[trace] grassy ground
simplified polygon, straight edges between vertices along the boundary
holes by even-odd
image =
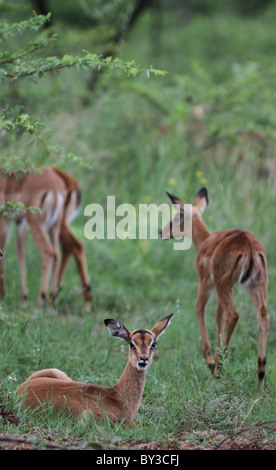
[[[263,176],[259,154],[253,145],[242,156],[235,142],[225,139],[205,149],[198,144],[220,126],[221,134],[248,129],[247,115],[252,119],[251,129],[260,129],[260,121],[254,121],[258,110],[270,119],[266,134],[272,134],[275,116],[269,105],[271,94],[263,97],[264,108],[260,111],[255,91],[261,79],[256,70],[251,87],[252,94],[251,109],[247,99],[234,101],[231,81],[237,80],[240,98],[246,90],[246,78],[235,75],[227,81],[232,72],[231,64],[238,62],[244,67],[253,56],[258,67],[270,58],[269,40],[258,20],[239,20],[239,33],[233,38],[229,24],[224,17],[200,18],[190,27],[179,29],[178,39],[174,33],[175,19],[171,18],[156,44],[162,51],[156,63],[146,40],[152,26],[147,16],[140,28],[136,28],[128,43],[121,46],[121,55],[173,71],[164,79],[137,79],[136,83],[112,78],[91,96],[86,87],[88,76],[69,71],[55,77],[42,78],[31,90],[28,81],[17,92],[26,105],[48,121],[45,138],[63,146],[66,151],[81,155],[94,166],[91,170],[69,160],[66,169],[78,177],[83,189],[83,207],[92,202],[106,205],[106,195],[116,195],[116,204],[127,202],[138,208],[138,204],[167,202],[166,190],[191,202],[202,185],[209,189],[210,203],[203,217],[210,231],[239,227],[253,232],[263,243],[267,252],[270,279],[268,309],[271,317],[267,348],[267,367],[265,389],[261,392],[257,386],[258,329],[255,311],[245,291],[235,289],[236,304],[240,317],[224,367],[224,376],[214,381],[204,362],[201,352],[201,340],[195,312],[198,281],[194,266],[195,248],[182,252],[173,250],[172,243],[159,240],[85,240],[83,229],[86,219],[82,211],[73,225],[74,231],[85,243],[94,296],[94,311],[89,314],[83,311],[78,279],[74,264],[70,265],[56,309],[38,310],[35,305],[39,286],[40,258],[29,236],[27,242],[29,301],[25,308],[18,301],[18,277],[14,233],[10,234],[6,255],[7,296],[0,305],[0,369],[4,411],[20,418],[19,424],[0,416],[0,431],[34,438],[38,447],[44,438],[62,446],[66,445],[107,448],[133,446],[141,441],[156,442],[164,449],[185,442],[203,445],[215,445],[225,437],[250,427],[259,430],[255,442],[266,443],[274,440],[276,376],[275,333],[276,296],[274,286],[276,261],[274,248],[276,241],[274,214],[276,191],[273,171]],[[149,370],[143,400],[137,416],[138,425],[131,429],[108,423],[81,426],[51,412],[36,414],[22,412],[15,393],[17,385],[38,368],[59,367],[75,380],[106,385],[114,384],[122,372],[127,358],[127,348],[106,331],[103,320],[112,317],[122,320],[129,328],[142,327],[149,328],[171,312],[175,313],[171,326],[160,339],[153,364]],[[220,106],[218,113],[213,112],[191,137],[188,117],[192,107],[187,97],[191,92],[196,104],[202,104],[201,99],[214,99],[216,88],[226,109]],[[208,304],[207,321],[211,343],[214,349],[216,336],[214,316],[216,302],[215,295]],[[210,31],[225,44],[226,55],[219,48],[219,40],[214,41],[206,59],[203,46]],[[61,37],[65,44],[72,44],[73,30],[67,29]],[[247,43],[253,28],[257,38],[254,52]],[[186,44],[184,64],[180,64],[181,42]],[[264,162],[271,162],[273,147],[265,155]],[[9,143],[20,153],[22,141]],[[201,82],[203,69],[210,77]],[[193,57],[198,57],[196,71]],[[141,45],[136,51],[137,37]],[[181,81],[181,74],[190,80]],[[78,47],[84,46],[85,36]],[[267,16],[267,29],[271,23]]]

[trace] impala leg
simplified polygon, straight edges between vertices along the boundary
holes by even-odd
[[[225,344],[227,348],[228,348],[235,328],[237,324],[239,319],[239,315],[234,306],[234,309],[230,315],[229,314],[227,320],[226,318],[225,333]]]
[[[59,284],[61,283],[68,265],[69,261],[71,255],[74,256],[83,288],[84,293],[84,297],[87,304],[90,304],[92,296],[91,294],[90,281],[87,268],[85,255],[84,248],[83,244],[78,240],[72,232],[67,225],[63,224],[61,231],[60,241],[62,248],[62,256],[60,272],[59,277]]]
[[[215,365],[214,374],[215,376],[219,368],[221,370],[221,365],[219,362],[219,350],[222,346],[228,349],[235,328],[239,319],[239,315],[236,309],[233,301],[232,290],[225,285],[217,285],[218,303],[216,314],[217,336],[217,349],[215,357]],[[224,339],[223,344],[221,344],[223,333],[224,331]]]
[[[4,296],[5,294],[5,288],[4,269],[4,249],[6,241],[7,228],[7,224],[4,218],[0,218],[0,248],[1,252],[0,267],[0,296]]]
[[[59,285],[59,276],[61,260],[58,248],[58,244],[60,235],[60,223],[58,222],[54,227],[53,226],[49,232],[50,238],[50,239],[54,249],[55,255],[53,262],[52,269],[51,291],[51,300],[54,302],[57,297],[58,293]]]
[[[22,222],[17,225],[17,254],[19,266],[20,282],[20,295],[23,300],[27,300],[28,294],[28,292],[26,286],[26,279],[25,256],[25,250],[26,228],[26,224],[24,220]]]
[[[265,373],[266,357],[266,349],[267,335],[269,328],[269,317],[266,304],[267,298],[267,283],[257,287],[253,285],[248,288],[249,294],[255,307],[257,312],[257,316],[259,331],[259,346],[258,369],[258,373],[259,383],[263,388],[264,382]]]
[[[38,299],[38,306],[44,306],[46,299],[46,295],[49,282],[50,275],[52,271],[55,260],[58,255],[48,238],[43,227],[43,224],[36,220],[34,221],[31,217],[29,221],[30,230],[35,242],[39,248],[41,257],[42,265],[42,273],[40,289],[40,295]]]
[[[209,284],[201,283],[199,285],[197,302],[196,305],[196,313],[200,329],[201,336],[202,340],[202,349],[203,355],[206,361],[207,365],[211,370],[213,372],[215,365],[213,357],[210,346],[205,320],[206,306],[212,292],[212,288]]]
[[[223,306],[218,299],[218,302],[215,315],[217,332],[217,341],[215,357],[215,363],[213,371],[213,375],[216,376],[217,372],[220,367],[219,360],[219,354],[218,352],[221,347],[221,340],[225,323],[225,310]]]
[[[62,253],[60,269],[59,278],[59,285],[61,284],[68,266],[72,253],[69,251],[65,245],[61,245]]]

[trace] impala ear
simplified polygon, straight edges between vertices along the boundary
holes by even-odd
[[[194,206],[199,210],[200,214],[202,214],[206,208],[209,202],[208,197],[208,193],[207,189],[203,187],[200,190],[197,194],[194,200],[193,205]]]
[[[128,330],[122,322],[112,319],[105,319],[104,322],[107,328],[111,335],[119,338],[128,343],[129,342],[130,334],[129,330]]]
[[[187,210],[187,206],[190,206],[186,204],[185,201],[177,197],[170,194],[171,193],[166,192],[166,193],[171,200],[173,204],[177,210],[178,211],[185,214]],[[188,213],[189,217],[191,215],[189,209],[188,208]]]
[[[167,196],[170,198],[172,203],[175,204],[179,205],[183,205],[186,203],[183,200],[175,196],[174,196],[168,192],[166,192]]]
[[[157,339],[165,330],[170,323],[170,320],[173,315],[173,313],[171,314],[160,321],[153,327],[151,331],[155,335],[155,339]]]

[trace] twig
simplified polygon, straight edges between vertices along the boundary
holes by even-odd
[[[217,450],[222,447],[223,444],[228,440],[230,440],[240,435],[245,432],[254,430],[256,428],[264,427],[276,431],[276,421],[267,421],[269,422],[265,422],[258,424],[256,424],[253,426],[241,429],[238,431],[225,438],[221,441],[219,442],[217,446],[215,446],[214,450]],[[272,425],[272,427],[270,428],[270,425]],[[248,445],[249,445],[249,443],[245,444]],[[260,436],[260,438],[259,441],[261,438]]]
[[[238,432],[241,428],[242,430],[242,427],[246,421],[252,410],[255,405],[262,397],[260,397],[256,399],[252,404],[248,412],[243,420],[241,424],[238,428]]]
[[[3,442],[13,442],[19,444],[24,444],[41,445],[39,446],[44,445],[47,447],[55,449],[64,449],[65,447],[52,443],[42,440],[24,438],[18,437],[14,435],[3,435],[5,436],[0,436],[0,441]]]
[[[38,49],[38,47],[36,47],[32,49],[23,53],[18,55],[18,56],[5,60],[0,62],[0,66],[1,65],[8,63],[12,63],[17,60],[22,58],[23,57],[27,55],[29,55],[37,51]]]

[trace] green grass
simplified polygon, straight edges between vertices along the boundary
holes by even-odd
[[[0,419],[0,431],[32,436],[38,443],[49,435],[60,445],[75,444],[86,446],[123,447],[140,440],[157,441],[166,447],[170,438],[176,438],[187,432],[193,440],[193,432],[217,430],[226,435],[244,426],[275,420],[276,364],[275,344],[276,336],[275,249],[276,238],[274,214],[276,192],[274,178],[264,179],[259,172],[260,159],[254,147],[242,158],[231,152],[228,140],[206,150],[188,140],[187,120],[192,104],[201,104],[207,98],[221,105],[219,113],[213,111],[204,126],[209,137],[218,127],[222,136],[231,124],[235,130],[261,128],[256,116],[262,111],[270,121],[260,129],[271,136],[274,132],[273,89],[266,88],[261,107],[256,93],[247,99],[246,77],[233,74],[232,64],[239,61],[247,74],[246,63],[253,57],[259,67],[270,60],[269,33],[258,18],[249,20],[238,18],[237,34],[232,35],[235,19],[212,17],[195,18],[193,27],[178,28],[179,36],[175,31],[175,18],[173,14],[165,21],[160,40],[163,45],[156,61],[147,39],[151,25],[147,14],[120,51],[122,56],[170,70],[166,79],[139,77],[135,82],[123,80],[115,76],[104,78],[93,95],[86,88],[89,74],[70,71],[44,78],[31,86],[27,80],[11,94],[36,115],[41,115],[47,124],[43,137],[49,142],[64,146],[64,151],[81,155],[94,166],[92,171],[68,159],[65,169],[78,177],[83,189],[83,207],[92,202],[106,205],[106,195],[116,195],[116,204],[127,202],[135,206],[147,202],[159,204],[167,201],[166,190],[191,202],[202,185],[208,187],[210,203],[203,217],[211,232],[236,227],[252,231],[266,247],[270,282],[268,304],[270,323],[267,348],[267,365],[265,391],[257,388],[258,328],[255,311],[245,291],[235,288],[236,307],[241,315],[224,366],[224,374],[220,380],[213,379],[202,356],[200,335],[195,312],[198,282],[194,264],[196,253],[194,247],[185,252],[173,251],[172,241],[152,240],[86,240],[82,231],[86,220],[82,211],[73,224],[74,231],[85,244],[94,297],[94,310],[89,314],[83,311],[79,282],[74,263],[70,264],[56,308],[38,309],[36,305],[40,279],[40,257],[29,235],[27,239],[27,262],[29,301],[26,307],[20,305],[18,294],[19,284],[14,229],[10,235],[5,256],[7,285],[7,294],[0,308],[0,375],[5,409],[20,416],[20,422],[16,427]],[[84,426],[69,420],[61,413],[57,416],[50,410],[36,414],[23,412],[16,396],[16,387],[37,369],[59,367],[75,380],[106,385],[114,384],[122,373],[127,357],[127,347],[109,335],[102,320],[112,317],[121,320],[130,328],[142,327],[149,328],[171,312],[175,313],[171,326],[161,338],[148,374],[142,403],[137,415],[138,427],[127,429],[120,424],[102,423]],[[19,154],[31,150],[35,161],[41,161],[41,142],[31,148],[29,136],[4,142],[6,152]],[[60,51],[85,48],[86,37],[64,24]],[[213,352],[216,343],[215,310],[215,294],[208,305],[207,322]],[[257,73],[253,89],[263,89],[263,77]],[[238,84],[237,102],[232,101],[232,84]],[[256,32],[253,52],[247,42],[252,36]],[[213,31],[211,50],[206,45],[212,27]],[[180,59],[184,42],[186,46],[183,64]],[[159,127],[164,123],[169,127],[165,134]],[[203,82],[202,70],[210,75]],[[264,70],[267,81],[272,77]]]
[[[2,305],[1,316],[1,349],[5,357],[1,368],[2,383],[8,406],[21,417],[19,428],[12,428],[13,432],[32,434],[38,425],[40,439],[45,438],[49,432],[56,441],[64,444],[69,435],[72,442],[100,446],[124,446],[141,439],[163,442],[182,433],[215,429],[227,434],[233,432],[243,425],[259,423],[275,419],[275,371],[276,361],[273,345],[275,341],[275,316],[273,291],[270,295],[269,308],[271,319],[271,330],[268,338],[266,387],[264,393],[257,389],[256,367],[258,351],[258,336],[256,315],[245,292],[237,289],[236,302],[241,317],[232,341],[223,376],[220,380],[213,380],[201,354],[201,340],[194,310],[197,291],[197,279],[193,265],[195,249],[180,254],[173,251],[170,242],[159,241],[149,248],[147,253],[133,249],[134,242],[104,241],[96,248],[92,242],[87,243],[88,261],[95,293],[95,311],[90,314],[82,312],[82,299],[77,292],[78,280],[75,275],[74,264],[70,268],[56,312],[50,309],[45,312],[34,307],[38,278],[31,281],[33,298],[25,310],[20,307],[11,286],[11,291]],[[68,422],[62,414],[57,417],[50,412],[37,417],[33,412],[30,416],[22,412],[15,396],[15,387],[34,371],[45,367],[56,367],[63,370],[76,380],[105,385],[115,384],[123,370],[127,355],[127,347],[108,334],[103,323],[103,318],[110,317],[121,319],[129,328],[142,327],[149,328],[171,311],[175,312],[171,326],[160,339],[154,362],[149,370],[142,404],[137,416],[138,426],[130,431],[119,425],[103,424],[86,427]],[[207,323],[213,348],[215,343],[215,324],[214,320],[215,298],[212,298],[208,307]],[[37,255],[29,251],[29,263],[35,263]]]

